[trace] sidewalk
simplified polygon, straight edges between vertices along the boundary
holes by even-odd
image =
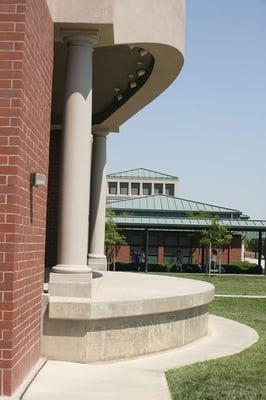
[[[211,315],[210,320],[211,331],[209,335],[197,341],[183,347],[160,353],[131,360],[104,364],[83,364],[55,361],[48,361],[41,370],[22,397],[23,400],[128,400],[167,400],[171,399],[164,373],[166,369],[176,368],[197,362],[235,354],[252,345],[259,339],[255,330],[235,321]]]

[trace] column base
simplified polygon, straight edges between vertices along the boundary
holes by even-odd
[[[103,254],[89,254],[88,257],[88,265],[91,270],[96,271],[107,271],[107,260],[105,255]]]
[[[65,274],[61,273],[55,273],[51,272],[49,278],[49,283],[48,288],[50,296],[63,297],[86,298],[90,298],[92,290],[92,273],[86,273],[88,274],[83,273],[77,274],[78,273],[73,274],[69,273]],[[88,272],[90,270],[87,268]]]
[[[58,264],[52,268],[52,272],[66,274],[87,274],[91,272],[91,269],[86,265],[72,265]]]

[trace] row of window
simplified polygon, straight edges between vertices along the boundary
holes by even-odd
[[[163,261],[164,264],[172,263],[174,264],[176,260],[177,249],[175,248],[175,251],[169,250],[168,248],[164,248],[164,252]],[[148,257],[149,263],[153,264],[154,263],[158,263],[159,258],[158,255],[158,247],[153,246],[149,246],[148,253]],[[182,262],[183,264],[187,263],[191,263],[192,255],[192,248],[185,248],[179,247],[178,249],[181,253],[182,257]],[[133,254],[141,256],[141,255],[143,251],[143,247],[135,246],[131,246],[130,248],[130,252],[131,256]]]
[[[182,234],[184,235],[165,235],[164,239],[163,240],[163,246],[168,249],[175,249],[175,250],[180,247],[192,247],[195,235],[191,234],[185,234],[187,235]],[[137,235],[132,234],[130,240],[130,245],[133,246],[140,246],[144,247],[145,241],[145,236],[141,234],[135,234]],[[155,234],[150,234],[149,237],[149,246],[158,246],[159,244],[159,236]]]
[[[119,195],[141,195],[140,191],[142,187],[142,195],[152,195],[152,185],[153,187],[153,194],[157,195],[162,194],[168,195],[170,196],[174,196],[174,184],[165,184],[165,191],[163,183],[136,183],[120,182],[119,187]],[[118,195],[118,182],[108,182],[108,195]],[[130,192],[128,191],[130,187]]]
[[[174,263],[176,258],[177,250],[181,251],[182,259],[183,263],[190,263],[192,258],[193,235],[166,235],[164,238],[164,263]],[[148,252],[149,263],[158,263],[158,258],[159,236],[155,234],[151,234],[149,237],[149,241]],[[143,250],[141,249],[145,248],[145,239],[144,235],[132,235],[130,239],[130,245],[131,255],[134,251],[135,254],[141,254]]]

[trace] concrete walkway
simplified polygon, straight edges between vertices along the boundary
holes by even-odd
[[[54,361],[48,361],[41,370],[21,399],[25,400],[101,400],[171,400],[164,373],[166,369],[176,368],[197,362],[235,354],[250,346],[258,340],[258,335],[255,330],[235,321],[211,315],[210,320],[211,331],[208,336],[193,343],[173,350],[131,360],[105,364],[82,364]]]

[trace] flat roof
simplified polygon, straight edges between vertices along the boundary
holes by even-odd
[[[108,178],[123,179],[136,179],[140,180],[140,179],[161,180],[178,180],[180,179],[176,176],[170,175],[155,171],[144,168],[136,168],[138,169],[133,169],[110,174],[107,175],[107,180]]]

